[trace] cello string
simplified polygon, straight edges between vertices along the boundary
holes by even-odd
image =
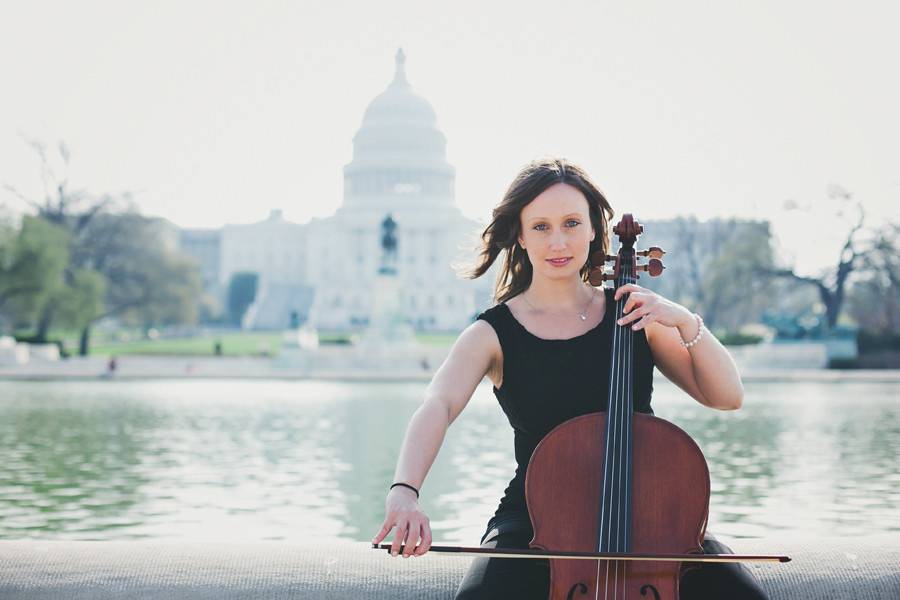
[[[604,470],[601,488],[600,508],[597,546],[600,550],[604,547],[605,527],[604,527],[606,511],[605,509],[606,505],[605,501],[607,485],[606,470],[606,466],[604,462]],[[595,600],[599,600],[599,589],[601,562],[602,561],[598,560],[595,581]],[[604,458],[608,456],[609,448],[609,442],[608,427],[604,433]],[[613,380],[611,374],[610,382],[608,390],[607,409],[609,409],[609,403],[612,396]],[[612,373],[614,369],[615,359],[613,354],[610,368]],[[608,583],[608,561],[606,561],[606,580]],[[608,597],[608,592],[605,588],[604,593],[604,600]],[[609,307],[605,306],[607,312]]]
[[[628,348],[626,384],[627,388],[626,401],[627,434],[628,438],[626,450],[627,476],[626,485],[626,541],[623,550],[626,552],[630,551],[631,517],[632,478],[633,442],[634,378],[634,329],[628,328]],[[634,283],[633,269],[629,280]],[[632,261],[630,267],[634,266]]]
[[[624,551],[627,543],[628,527],[628,491],[627,487],[628,475],[627,448],[629,437],[627,422],[628,418],[627,411],[628,370],[627,353],[630,337],[630,331],[624,331],[623,358],[623,387],[621,412],[622,430],[622,446],[620,452],[620,459],[622,467],[622,481],[620,493],[620,501],[622,508],[621,528],[620,551]],[[617,561],[621,568],[621,595],[624,600],[626,591],[625,587],[627,582],[626,571],[628,567],[624,561]]]
[[[621,331],[617,351],[619,356],[618,378],[619,382],[616,400],[616,412],[614,421],[616,426],[616,464],[618,471],[616,482],[616,512],[617,520],[616,551],[623,551],[624,536],[626,536],[624,514],[627,509],[625,498],[627,491],[624,485],[624,481],[627,477],[625,455],[628,432],[626,428],[627,410],[627,376],[628,372],[627,353],[627,348],[629,340],[629,331],[620,326]],[[614,598],[618,598],[619,592],[619,569],[623,571],[621,580],[623,588],[625,584],[624,570],[626,565],[620,561],[615,561],[615,577]],[[623,296],[622,300],[618,307],[619,318],[623,317],[628,298]],[[627,261],[624,259],[621,285],[628,282]]]
[[[620,424],[621,436],[621,445],[618,456],[622,480],[619,492],[619,501],[621,509],[620,527],[621,531],[617,550],[621,552],[627,551],[628,535],[628,519],[630,498],[628,489],[629,473],[628,448],[630,441],[629,396],[631,389],[630,377],[631,373],[630,350],[633,334],[631,327],[627,324],[623,329],[621,353],[622,373],[622,387],[618,409],[620,414],[617,420]],[[619,563],[622,569],[622,596],[625,597],[626,572],[627,566],[623,561],[617,561],[617,576]],[[628,260],[623,260],[623,284],[631,283]],[[624,303],[622,307],[624,317]]]
[[[623,413],[623,399],[625,371],[623,348],[625,341],[625,330],[620,326],[616,326],[619,334],[616,346],[617,362],[617,392],[614,400],[614,414],[610,415],[615,434],[614,443],[613,470],[615,474],[613,490],[614,494],[613,500],[615,511],[615,535],[612,542],[615,551],[621,551],[622,526],[622,475],[623,463],[621,459],[624,432]],[[615,577],[614,597],[618,596],[618,586],[620,562],[614,561]],[[617,320],[624,315],[624,307],[627,301],[627,297],[623,296],[617,305]]]
[[[616,482],[616,552],[623,552],[626,532],[625,512],[627,508],[624,481],[627,476],[626,470],[629,466],[625,460],[625,455],[628,432],[625,424],[628,416],[627,398],[628,390],[628,349],[630,337],[628,327],[621,327],[619,350],[619,392],[616,398],[616,462],[619,472]],[[619,587],[621,582],[623,598],[625,593],[625,563],[617,560],[615,564],[616,568],[616,589],[614,597],[619,598]],[[622,276],[622,284],[628,284],[627,260],[625,260]],[[631,294],[622,298],[620,318],[625,316],[625,307]]]
[[[609,529],[606,524],[608,511],[606,499],[609,482],[607,475],[607,462],[610,452],[610,440],[608,421],[604,433],[604,467],[603,480],[601,488],[599,539],[598,551],[608,547],[607,541]],[[607,405],[607,417],[609,417],[610,406],[614,397],[616,360],[615,351],[615,337],[617,333],[614,328],[613,344],[611,349],[612,359],[610,370],[610,380]],[[597,574],[595,600],[597,600],[599,592],[600,560],[597,564]],[[606,561],[606,580],[608,588],[609,572],[609,561]],[[608,590],[605,590],[604,598],[608,598]]]
[[[616,327],[619,334],[615,350],[617,358],[617,369],[616,373],[617,385],[617,391],[616,396],[613,400],[614,412],[609,417],[615,432],[614,454],[611,458],[614,462],[614,470],[617,465],[620,471],[614,481],[616,526],[616,535],[612,542],[612,546],[617,552],[620,544],[620,507],[620,486],[621,464],[620,455],[622,428],[620,423],[621,413],[621,399],[623,388],[624,369],[622,347],[624,333],[621,327]],[[614,561],[613,598],[618,598],[619,578],[619,571],[620,565],[619,561]],[[624,305],[628,298],[623,296],[617,304],[617,320],[623,316]]]
[[[623,368],[621,351],[622,337],[621,327],[618,327],[620,335],[615,350],[617,357],[616,384],[616,394],[612,401],[609,417],[611,430],[613,434],[613,441],[612,454],[610,458],[613,478],[611,503],[613,524],[610,546],[613,551],[618,551],[619,525],[619,506],[618,502],[619,494],[619,473],[616,468],[620,465],[619,458],[621,429],[619,424],[620,410],[620,400],[622,392],[622,378]],[[622,317],[622,305],[626,299],[623,297],[617,305],[617,320]],[[617,572],[618,565],[614,563]]]
[[[615,551],[625,551],[628,539],[628,491],[626,485],[630,479],[628,471],[630,454],[630,438],[626,423],[630,426],[632,417],[628,413],[633,403],[631,398],[632,386],[629,380],[633,374],[633,330],[624,331],[622,326],[614,327],[612,380],[608,404],[607,461],[615,455],[612,467],[604,469],[604,493],[601,505],[601,518],[608,516],[610,525],[606,534],[607,547],[612,550],[613,542],[612,515],[616,514],[614,541]],[[614,561],[614,595],[618,596],[618,574],[620,562],[623,570],[623,587],[625,582],[624,573],[626,565],[623,561]],[[633,282],[628,272],[627,265],[622,265],[625,267],[616,282],[616,288]],[[623,297],[616,305],[616,320],[624,316],[624,307],[628,297]],[[609,583],[608,573],[609,565],[607,560],[607,588]],[[624,509],[625,520],[622,515]]]
[[[630,512],[630,491],[628,486],[630,479],[630,458],[629,447],[631,442],[630,419],[630,404],[632,365],[630,351],[633,339],[633,331],[629,324],[624,331],[623,358],[623,392],[621,401],[622,421],[622,448],[620,453],[624,482],[620,493],[624,516],[621,524],[622,530],[622,542],[618,551],[628,552],[628,520]],[[627,563],[620,561],[622,565],[623,576],[622,580],[623,584],[622,594],[625,598],[625,590]],[[631,280],[627,260],[625,272],[625,282],[630,284]]]
[[[626,502],[625,543],[622,551],[629,552],[631,548],[630,538],[632,523],[632,491],[634,430],[633,429],[634,391],[634,330],[629,327],[627,332],[628,344],[627,368],[626,383],[627,389],[625,410],[627,422],[626,430],[628,438],[626,449],[626,486],[625,490]],[[634,253],[632,249],[629,279],[631,283],[635,283],[634,270]],[[633,566],[627,562],[623,562],[623,573]],[[626,593],[623,588],[623,599]]]
[[[611,505],[613,494],[612,487],[615,483],[611,473],[612,455],[614,448],[614,422],[613,417],[619,392],[620,370],[620,358],[618,349],[620,345],[621,329],[617,324],[613,322],[612,362],[610,376],[610,384],[607,409],[607,420],[604,461],[603,496],[601,500],[601,549],[612,550],[611,538],[612,532],[612,509]],[[610,561],[606,560],[605,590],[604,598],[609,598],[610,568]],[[621,316],[622,299],[616,302],[614,313],[617,321]],[[598,578],[596,588],[597,595],[599,592],[599,561],[598,563]],[[616,290],[619,286],[620,281],[617,277],[616,284]]]
[[[611,517],[612,510],[607,503],[607,491],[613,484],[610,475],[612,448],[612,415],[614,410],[617,393],[619,363],[617,350],[618,346],[619,329],[614,322],[613,341],[611,350],[612,362],[610,373],[610,384],[607,408],[606,445],[604,457],[604,472],[603,495],[601,509],[603,537],[601,541],[601,547],[610,550],[611,523],[607,525]],[[609,598],[610,566],[610,561],[606,561],[606,571],[604,595],[605,600]],[[619,304],[617,300],[614,310],[616,321],[619,317]],[[599,561],[598,568],[597,591],[599,594]]]

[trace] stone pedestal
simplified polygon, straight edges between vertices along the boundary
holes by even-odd
[[[415,332],[402,308],[401,286],[397,277],[389,272],[377,274],[372,291],[374,295],[372,312],[368,328],[364,331],[355,347],[354,358],[355,366],[381,370],[390,369],[409,370],[422,364],[424,355],[415,337]]]

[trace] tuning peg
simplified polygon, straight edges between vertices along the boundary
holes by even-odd
[[[610,280],[615,280],[616,276],[615,273],[604,273],[602,267],[593,267],[589,273],[589,281],[591,285],[598,286],[602,284],[602,282]]]
[[[617,257],[612,255],[606,255],[600,250],[594,252],[591,256],[591,261],[593,265],[598,266],[608,261],[615,261]]]
[[[660,247],[653,246],[646,250],[635,252],[639,256],[650,257],[654,259],[660,259],[666,252]]]
[[[645,271],[649,273],[651,277],[655,277],[661,275],[665,267],[661,261],[653,257],[648,263],[643,265],[639,265],[635,270],[641,271]]]

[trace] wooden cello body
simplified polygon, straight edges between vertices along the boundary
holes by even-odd
[[[709,474],[701,452],[690,436],[666,420],[648,415],[634,414],[632,426],[633,437],[630,538],[615,529],[622,521],[626,507],[614,508],[605,515],[609,522],[602,524],[600,507],[603,484],[606,413],[593,413],[567,421],[549,433],[534,451],[526,480],[526,496],[534,529],[532,547],[547,550],[622,552],[649,554],[678,554],[699,553],[708,513]],[[576,561],[551,559],[551,599],[590,598],[676,598],[682,563],[638,561]]]
[[[700,553],[708,514],[710,486],[707,464],[697,444],[685,432],[666,420],[633,412],[632,380],[633,334],[632,328],[615,324],[607,411],[580,416],[559,425],[538,444],[531,458],[526,475],[526,499],[534,531],[531,547],[539,549],[612,553],[669,554]],[[551,559],[550,600],[645,598],[659,600],[677,600],[683,562],[604,560],[591,561]],[[661,249],[653,248],[642,255],[655,257],[649,265],[636,266],[633,244],[641,228],[627,213],[614,229],[622,245],[612,275],[600,275],[604,279],[616,279],[616,287],[635,281],[637,269],[661,273]],[[616,319],[620,319],[627,296],[618,300]]]

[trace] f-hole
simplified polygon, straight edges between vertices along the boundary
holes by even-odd
[[[587,586],[580,582],[572,586],[567,595],[565,600],[573,600],[575,596],[576,590],[582,594],[587,594],[588,590]]]
[[[657,590],[652,584],[646,584],[640,588],[640,592],[642,596],[646,596],[648,591],[652,593],[654,600],[660,600],[660,596]]]

